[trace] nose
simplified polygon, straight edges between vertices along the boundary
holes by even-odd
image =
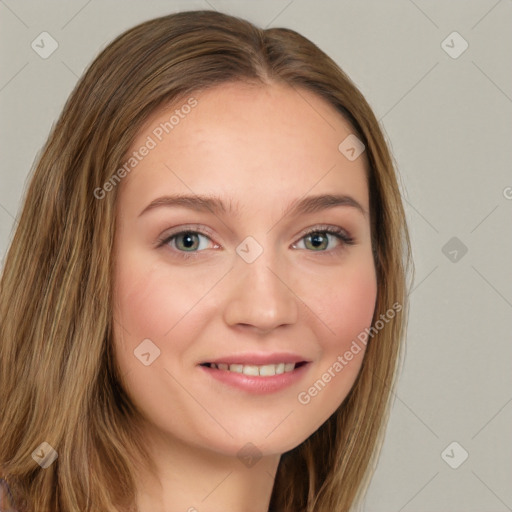
[[[238,256],[230,278],[230,289],[224,311],[224,320],[230,327],[239,326],[244,326],[261,334],[267,333],[278,327],[295,323],[298,317],[298,298],[290,284],[290,277],[292,273],[289,267],[285,270],[285,261],[278,262],[276,257],[268,251],[264,251],[254,262],[248,263]]]

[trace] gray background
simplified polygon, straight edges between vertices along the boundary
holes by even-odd
[[[0,77],[0,251],[3,258],[12,237],[30,169],[66,99],[87,64],[119,33],[144,20],[177,11],[199,8],[215,9],[249,19],[262,27],[285,26],[304,34],[335,59],[360,88],[378,117],[396,160],[412,236],[416,275],[413,291],[405,362],[397,390],[382,455],[363,507],[364,512],[499,512],[512,510],[512,374],[511,370],[512,242],[510,227],[512,212],[511,134],[512,130],[512,0],[450,1],[395,0],[387,1],[160,1],[0,1],[1,72]],[[45,60],[30,47],[43,30],[49,32],[60,46]],[[444,50],[458,53],[464,42],[449,35],[456,30],[470,46],[455,59]],[[470,455],[456,470],[449,466],[461,462],[462,449]],[[447,449],[454,440],[460,445]]]

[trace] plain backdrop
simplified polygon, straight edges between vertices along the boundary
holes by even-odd
[[[405,361],[393,405],[382,454],[363,507],[364,512],[504,512],[512,509],[512,346],[511,342],[512,296],[512,170],[512,0],[433,1],[417,0],[334,1],[282,0],[250,1],[130,1],[122,0],[28,1],[0,0],[0,252],[3,259],[9,245],[34,160],[84,67],[118,34],[144,20],[185,9],[214,9],[243,17],[263,27],[289,27],[303,34],[331,56],[356,83],[377,115],[396,161],[412,238],[416,275],[413,289]],[[46,37],[45,49],[58,45],[52,54],[43,59],[32,44]]]

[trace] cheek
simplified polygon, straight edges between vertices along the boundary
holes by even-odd
[[[179,393],[179,386],[175,385],[173,379],[163,372],[165,368],[170,368],[173,374],[172,361],[179,360],[186,348],[188,338],[182,335],[181,327],[188,325],[187,314],[197,300],[198,290],[183,281],[177,273],[171,277],[161,264],[139,257],[134,250],[131,254],[125,254],[116,271],[114,289],[114,334],[115,356],[120,368],[124,387],[131,399],[146,416],[155,419],[165,416],[164,425],[172,425],[173,419],[162,413],[162,404],[168,403],[170,397]],[[158,356],[147,366],[138,357],[145,352],[150,352],[150,357]],[[172,350],[168,350],[166,333],[173,338]],[[152,344],[140,345],[146,339],[151,340]],[[138,346],[147,347],[142,352]]]
[[[371,324],[374,312],[377,290],[375,270],[372,262],[371,264],[354,266],[349,269],[342,269],[336,276],[332,276],[330,283],[325,292],[317,300],[320,310],[320,317],[329,328],[328,333],[324,338],[324,346],[326,350],[332,349],[341,350],[350,345],[353,340]]]
[[[318,316],[327,327],[322,327],[323,336],[317,337],[321,352],[321,356],[317,367],[304,384],[297,398],[304,416],[304,429],[311,433],[333,414],[350,392],[360,370],[366,349],[365,340],[365,329],[370,327],[373,317],[377,292],[376,277],[372,259],[371,263],[342,268],[331,276],[330,286],[324,286],[324,293],[310,298],[312,304],[317,304],[315,312],[319,311]]]
[[[114,289],[114,337],[118,360],[124,372],[133,369],[141,370],[139,361],[134,356],[134,350],[146,339],[150,339],[160,350],[159,356],[151,366],[158,367],[163,365],[172,367],[176,360],[185,355],[194,336],[200,335],[203,306],[199,301],[222,275],[220,271],[213,271],[206,269],[195,271],[193,278],[190,271],[170,272],[168,264],[153,260],[148,260],[147,255],[143,257],[134,250],[131,254],[127,251],[116,269]],[[172,351],[167,348],[172,338]]]
[[[142,258],[138,257],[136,252],[130,253],[126,251],[123,257],[118,263],[115,274],[114,289],[114,337],[117,359],[124,372],[134,369],[140,370],[140,363],[134,356],[134,351],[144,339],[149,339],[160,348],[160,340],[163,334],[173,327],[174,321],[172,297],[167,280],[161,278],[154,263],[146,261]]]
[[[133,256],[124,260],[116,273],[115,296],[115,310],[116,320],[126,328],[132,339],[151,337],[160,340],[189,312],[204,291],[201,285],[201,279],[189,280],[185,272],[170,274],[168,268],[157,262],[149,263],[140,258]]]
[[[133,343],[139,340],[160,336],[161,332],[169,328],[170,317],[167,321],[166,316],[162,311],[165,306],[166,289],[165,282],[159,281],[153,269],[139,264],[135,261],[125,260],[120,266],[116,274],[114,302],[114,316],[116,323],[116,328],[124,333],[123,338],[128,336]]]

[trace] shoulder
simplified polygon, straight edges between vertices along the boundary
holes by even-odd
[[[14,508],[13,497],[11,491],[7,482],[4,478],[0,478],[0,512],[16,512],[16,509]]]

